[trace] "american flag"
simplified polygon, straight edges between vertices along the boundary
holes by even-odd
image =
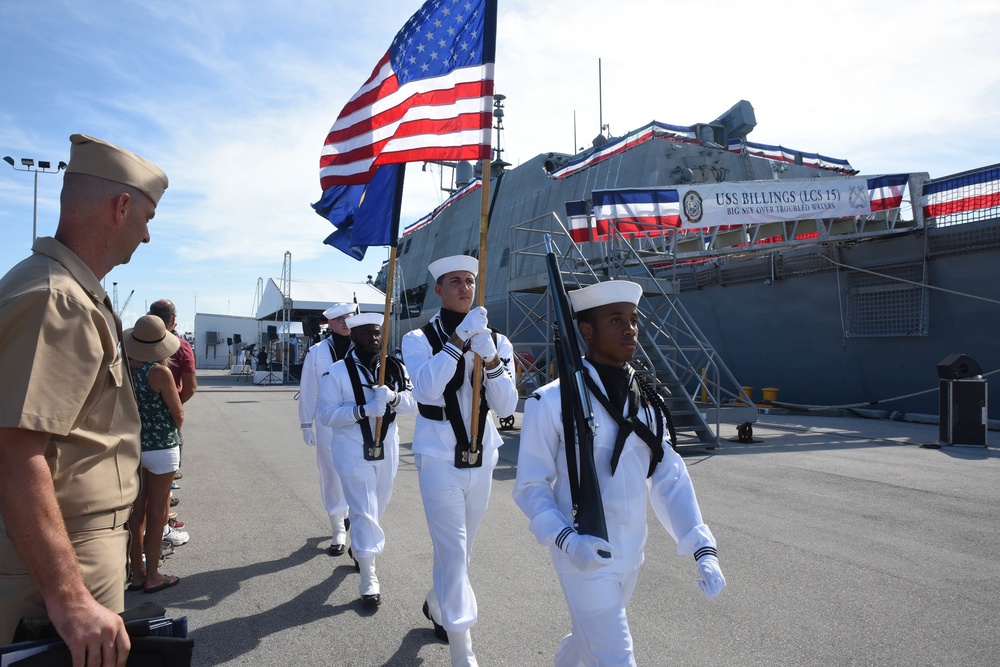
[[[368,79],[341,112],[327,136],[320,160],[321,187],[325,190],[333,186],[367,183],[379,165],[426,160],[475,160],[489,157],[494,69],[496,0],[429,0],[404,24]]]

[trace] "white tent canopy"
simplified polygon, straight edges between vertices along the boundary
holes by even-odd
[[[290,280],[291,321],[301,321],[303,314],[319,315],[333,303],[354,301],[356,296],[361,312],[383,312],[385,305],[385,294],[370,284],[362,282],[298,280]],[[255,316],[257,320],[271,320],[280,319],[283,301],[283,297],[276,281],[272,277],[267,283]]]

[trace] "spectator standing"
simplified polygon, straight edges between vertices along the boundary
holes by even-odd
[[[179,349],[179,339],[167,330],[161,319],[154,315],[145,315],[137,321],[135,327],[124,332],[125,347],[129,360],[141,422],[141,487],[129,519],[129,528],[131,536],[130,554],[132,577],[128,590],[143,590],[149,594],[176,585],[180,578],[161,574],[158,570],[162,540],[166,523],[172,481],[180,460],[180,429],[183,424],[184,409],[172,375],[165,361]],[[187,534],[178,532],[174,544],[187,542]]]
[[[161,299],[150,305],[148,314],[158,316],[163,322],[166,327],[179,341],[180,345],[176,352],[171,356],[168,366],[173,377],[182,403],[186,403],[195,393],[197,389],[197,383],[194,351],[189,342],[176,332],[177,318],[176,308],[173,302],[167,299]]]

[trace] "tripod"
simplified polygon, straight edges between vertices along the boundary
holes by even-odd
[[[284,380],[283,377],[280,382],[273,382],[276,377],[271,365],[268,361],[268,348],[264,348],[258,355],[258,371],[262,362],[264,364],[268,371],[266,376],[259,381],[254,383],[258,385],[283,384]]]
[[[249,346],[246,350],[241,351],[240,354],[244,355],[243,361],[241,363],[242,366],[240,376],[237,381],[238,383],[242,378],[247,378],[247,382],[250,382],[249,378],[254,375],[252,364],[252,360],[254,357],[254,349],[257,345],[255,344]]]

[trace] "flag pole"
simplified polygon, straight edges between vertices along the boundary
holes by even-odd
[[[482,192],[480,226],[479,261],[476,302],[478,306],[485,306],[486,247],[487,243],[491,162],[489,157],[482,160]],[[480,411],[480,398],[482,389],[483,359],[477,354],[474,361],[472,383],[473,394],[471,412],[469,464],[474,466],[480,454],[480,436],[478,426]]]
[[[385,385],[387,353],[389,334],[389,329],[396,263],[399,223],[405,173],[405,163],[400,168],[394,195],[392,218],[392,228],[393,232],[390,250],[384,306],[378,380],[379,385]],[[379,415],[376,420],[376,424],[372,456],[376,458],[380,456],[383,445],[381,438],[383,416]]]

